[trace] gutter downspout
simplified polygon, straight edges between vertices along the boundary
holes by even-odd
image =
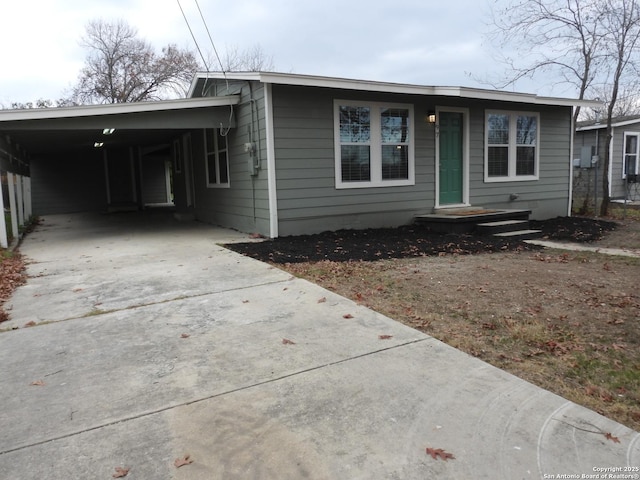
[[[571,134],[569,166],[569,192],[568,211],[567,216],[571,216],[572,212],[573,196],[573,181],[574,171],[573,162],[574,154],[575,132],[576,133],[574,116],[572,111],[571,117],[571,121],[570,132]]]

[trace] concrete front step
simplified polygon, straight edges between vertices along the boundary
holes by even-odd
[[[500,221],[495,221],[476,224],[476,230],[478,233],[487,235],[508,232],[516,230],[523,230],[528,228],[529,224],[529,220],[504,220]]]
[[[482,223],[513,220],[528,220],[531,210],[517,210],[513,209],[491,210],[476,207],[472,208],[467,207],[463,209],[441,209],[436,213],[417,215],[414,222],[427,226],[433,233],[448,233],[463,234],[475,232],[477,224]]]
[[[524,240],[539,238],[542,236],[542,230],[537,230],[527,229],[525,230],[521,230],[511,231],[499,233],[494,234],[493,236],[501,238],[511,239]]]

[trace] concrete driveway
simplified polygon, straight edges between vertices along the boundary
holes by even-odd
[[[29,281],[10,300],[12,320],[0,328],[21,327],[0,332],[0,477],[10,479],[108,479],[117,474],[116,467],[129,469],[126,479],[486,479],[591,478],[601,469],[630,467],[629,477],[598,478],[640,478],[640,434],[447,346],[430,337],[282,271],[221,248],[216,243],[247,239],[239,233],[196,223],[178,223],[157,214],[46,216],[44,223],[25,239],[21,250],[29,259]],[[440,449],[456,457],[448,460],[426,454],[426,448]],[[177,468],[173,462],[188,455],[192,463]]]

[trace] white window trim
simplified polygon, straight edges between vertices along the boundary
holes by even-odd
[[[622,165],[622,179],[626,179],[627,173],[638,174],[640,169],[639,165],[640,163],[640,132],[624,132],[623,146]],[[637,137],[637,144],[636,161],[635,163],[636,167],[635,172],[626,172],[626,158],[627,154],[626,150],[627,144],[627,137],[631,136]]]
[[[227,177],[227,183],[219,183],[220,175],[220,162],[217,129],[204,129],[203,132],[205,171],[206,175],[205,179],[207,188],[230,188],[229,152],[229,146],[226,135],[224,137],[227,144],[226,147]],[[209,180],[209,153],[207,137],[207,130],[214,130],[214,150],[216,174],[216,178],[218,182],[212,184]]]
[[[415,144],[414,109],[412,104],[404,104],[347,100],[334,99],[334,138],[335,172],[335,189],[390,187],[415,185]],[[360,181],[356,182],[348,182],[342,181],[341,149],[340,134],[340,119],[339,106],[371,107],[371,139],[370,144],[371,164],[370,168],[371,180],[367,182]],[[374,115],[374,110],[379,112],[380,108],[400,108],[409,110],[409,120],[408,125],[409,131],[408,154],[408,179],[382,180],[382,153],[380,137],[380,114]]]
[[[540,154],[540,134],[541,130],[540,119],[540,114],[535,112],[504,110],[486,110],[484,121],[485,130],[484,143],[484,179],[485,183],[513,182],[532,181],[539,180]],[[489,176],[488,159],[488,153],[489,145],[488,138],[489,134],[488,123],[488,116],[491,114],[501,114],[510,116],[509,127],[509,141],[508,148],[509,160],[508,169],[509,175],[499,177]],[[526,116],[535,116],[537,120],[537,124],[535,151],[535,171],[534,175],[516,175],[517,146],[516,142],[517,134],[517,122],[516,120],[519,115]]]

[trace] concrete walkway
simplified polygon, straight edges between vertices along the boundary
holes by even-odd
[[[26,238],[20,250],[30,259],[28,284],[19,289],[10,302],[12,319],[1,328],[21,327],[0,333],[0,477],[10,479],[109,479],[121,468],[129,468],[128,479],[505,479],[534,479],[600,473],[597,469],[640,465],[640,434],[445,345],[428,336],[284,272],[216,246],[218,242],[247,239],[238,233],[195,223],[178,224],[162,217],[126,214],[109,216],[74,215],[45,217],[43,224]],[[441,449],[456,457],[446,461],[426,454],[426,448]],[[193,462],[177,469],[173,462],[187,455]],[[619,444],[605,437],[606,432],[619,439]]]
[[[548,248],[572,251],[581,251],[608,255],[640,258],[640,250],[636,249],[609,248],[605,247],[600,247],[569,242],[550,241],[546,240],[532,239],[534,240],[526,240],[527,243],[541,246]]]

